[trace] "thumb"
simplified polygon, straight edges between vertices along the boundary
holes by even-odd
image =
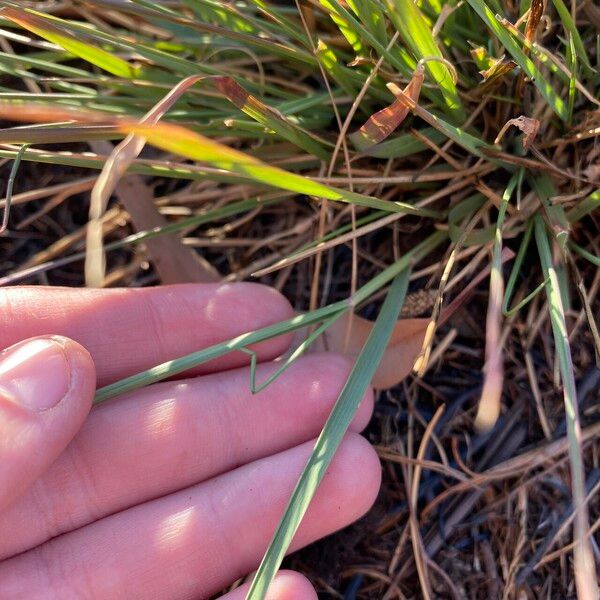
[[[94,365],[88,351],[72,340],[57,336],[44,336],[23,341],[8,348],[0,353],[0,510],[5,508],[28,488],[54,461],[75,435],[90,410],[96,382]]]

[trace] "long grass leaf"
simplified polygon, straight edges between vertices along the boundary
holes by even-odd
[[[512,308],[509,307],[516,286],[517,278],[519,277],[525,257],[533,232],[534,223],[531,218],[528,223],[522,239],[509,276],[503,301],[502,310],[505,317],[511,316],[517,312],[526,305],[541,292],[548,283],[548,279],[544,281],[535,288],[532,292],[528,294]]]
[[[443,59],[443,55],[434,37],[430,26],[424,17],[417,4],[412,0],[387,0],[386,4],[391,21],[399,32],[403,41],[411,50],[417,60],[434,58]],[[452,74],[447,66],[439,61],[427,60],[426,69],[439,87],[444,97],[449,113],[459,120],[464,120],[465,116]]]
[[[256,181],[272,186],[312,196],[393,212],[403,212],[425,216],[438,216],[438,212],[425,209],[420,209],[408,204],[399,202],[388,202],[372,197],[325,185],[307,178],[264,163],[257,159],[176,125],[162,123],[155,126],[132,124],[123,126],[123,130],[146,138],[148,142],[164,150],[195,160],[208,162],[219,168],[249,176]]]
[[[395,324],[397,320],[407,291],[410,271],[406,269],[395,278],[373,328],[327,421],[316,443],[313,451],[298,481],[267,551],[254,578],[246,598],[250,600],[263,600],[310,503],[332,460],[375,372],[391,336]]]
[[[101,113],[30,104],[0,103],[5,118],[25,120],[47,121],[53,118],[66,120],[70,119],[91,123],[112,123],[125,135],[133,134],[147,140],[151,144],[166,151],[194,160],[209,163],[212,167],[247,177],[256,182],[310,196],[348,203],[389,212],[397,212],[439,218],[441,214],[436,211],[417,207],[399,201],[386,201],[373,197],[326,185],[302,176],[265,163],[254,157],[232,148],[178,125],[162,122],[150,125],[127,119],[115,119]]]
[[[574,567],[576,584],[579,597],[591,600],[598,597],[595,563],[590,540],[587,534],[589,528],[586,501],[584,468],[580,441],[581,432],[574,370],[568,336],[561,292],[558,277],[552,258],[552,254],[545,225],[543,220],[538,214],[535,218],[535,235],[544,276],[550,281],[546,291],[555,345],[560,369],[566,416],[572,484],[573,500],[576,512],[574,532]]]

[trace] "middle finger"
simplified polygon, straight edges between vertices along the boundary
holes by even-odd
[[[255,460],[292,447],[311,439],[318,434],[348,375],[350,363],[337,355],[322,354],[300,359],[283,375],[259,394],[253,395],[249,389],[249,372],[247,368],[182,381],[157,384],[95,408],[80,432],[47,473],[11,508],[0,516],[0,559],[26,550],[62,533],[75,529],[113,513],[186,487]],[[357,432],[367,424],[372,406],[372,395],[368,394],[351,426]],[[262,381],[276,368],[276,364],[265,364],[257,368],[257,381]]]

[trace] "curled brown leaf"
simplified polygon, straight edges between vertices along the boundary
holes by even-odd
[[[514,126],[521,130],[525,134],[522,141],[525,151],[529,148],[537,135],[541,124],[539,120],[534,118],[528,117],[522,115],[518,117],[511,119],[505,123],[495,140],[496,145],[500,142],[509,127]]]

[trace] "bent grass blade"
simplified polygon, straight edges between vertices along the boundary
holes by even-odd
[[[122,394],[157,382],[180,373],[233,351],[237,351],[257,343],[315,324],[321,323],[340,312],[361,304],[386,285],[398,274],[424,258],[448,237],[444,231],[437,231],[420,243],[383,271],[374,277],[347,299],[261,329],[243,334],[234,338],[210,347],[164,363],[101,388],[97,391],[94,402],[99,403]]]

